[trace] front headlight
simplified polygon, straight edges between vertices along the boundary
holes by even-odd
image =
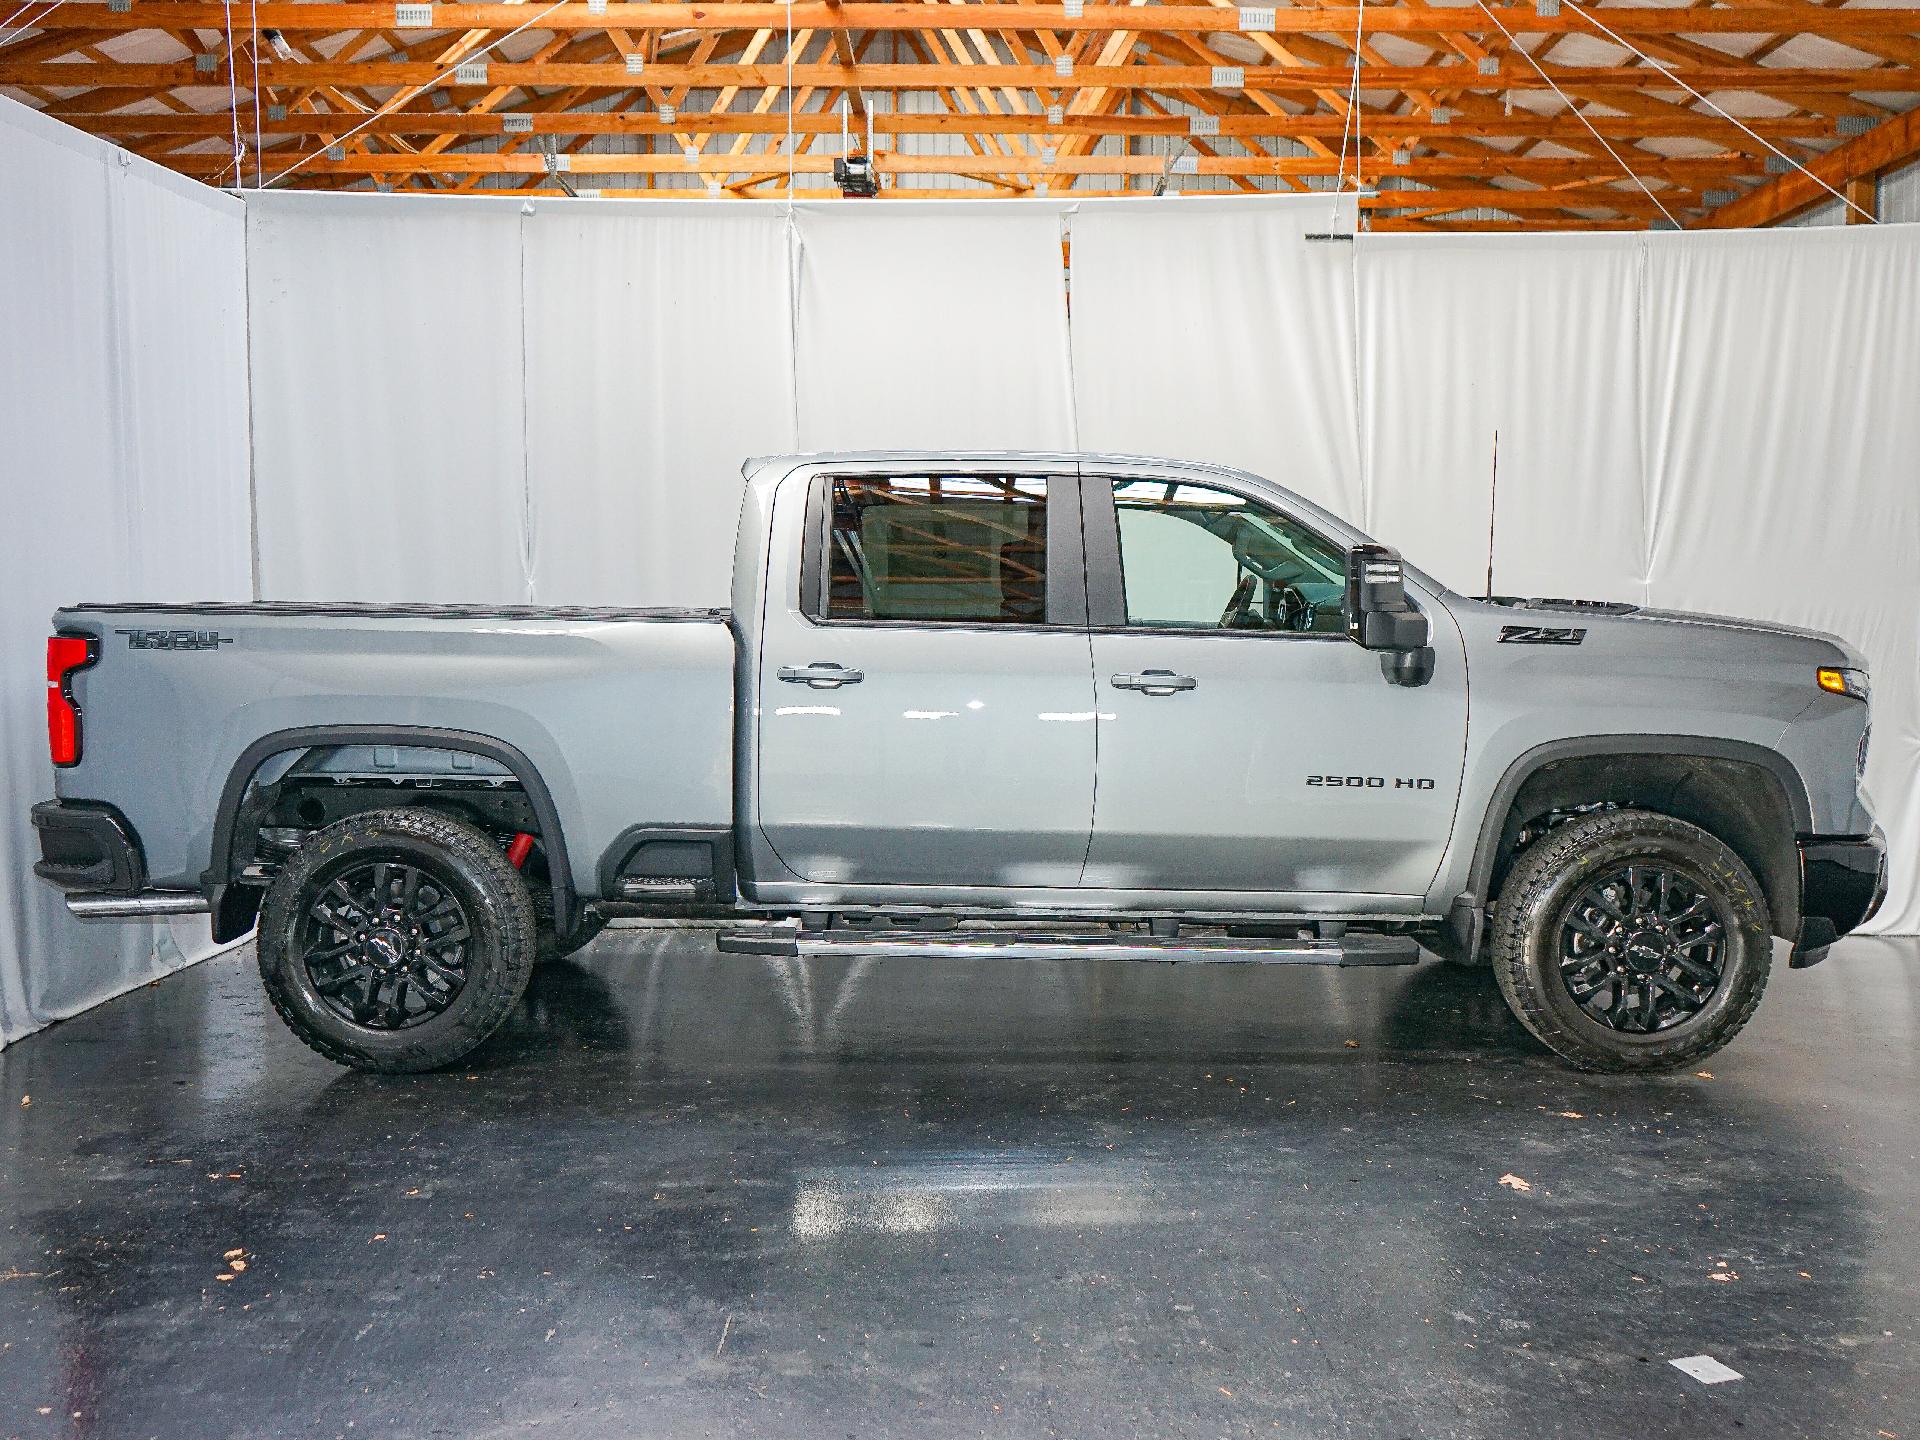
[[[1869,699],[1870,685],[1868,673],[1861,669],[1821,667],[1816,673],[1817,685],[1822,689],[1831,693],[1848,696],[1865,702]]]

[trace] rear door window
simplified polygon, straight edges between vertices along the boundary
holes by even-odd
[[[1047,480],[1041,476],[834,476],[830,482],[830,522],[827,533],[825,618],[829,620],[908,621],[939,623],[1044,625],[1048,602]]]

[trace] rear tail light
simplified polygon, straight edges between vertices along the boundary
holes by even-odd
[[[68,767],[78,763],[81,756],[81,715],[71,691],[71,676],[96,662],[99,646],[93,636],[78,634],[62,634],[49,638],[47,645],[47,715],[50,758],[55,766]]]

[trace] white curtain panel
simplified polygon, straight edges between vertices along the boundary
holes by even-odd
[[[531,599],[533,566],[528,544],[519,203],[505,199],[266,193],[247,197],[247,251],[260,585],[264,598],[511,602]]]
[[[795,362],[799,443],[806,450],[869,448],[1071,448],[1075,442],[1059,205],[1010,201],[987,209],[966,201],[818,203],[795,206],[798,279]]]
[[[1634,238],[1608,235],[1363,235],[1357,243],[1362,411],[1367,460],[1365,529],[1464,594],[1485,594],[1491,548],[1494,593],[1565,596],[1644,602],[1647,511],[1641,451],[1637,349],[1642,253]]]
[[[54,792],[46,745],[44,647],[55,608],[82,601],[245,598],[250,594],[242,205],[0,98],[0,437],[0,486],[9,514],[0,553],[0,638],[8,680],[0,693],[0,1044],[211,953],[205,920],[162,925],[80,925],[30,869],[39,852],[27,812]]]
[[[1650,500],[1648,592],[1653,604],[1769,619],[1838,633],[1865,652],[1873,668],[1875,725],[1866,780],[1895,857],[1888,900],[1872,928],[1888,934],[1920,931],[1920,892],[1913,861],[1920,856],[1920,227],[1889,226],[1648,236],[1643,384]]]
[[[1358,442],[1352,240],[1308,240],[1310,234],[1352,235],[1356,215],[1351,197],[1318,195],[1250,200],[1212,199],[1088,201],[1070,220],[1073,380],[1079,442],[1082,448],[1222,462],[1262,474],[1362,525],[1365,521]]]
[[[785,207],[724,201],[542,203],[525,219],[526,451],[530,496],[532,595],[546,604],[727,605],[744,457],[795,449],[790,285]]]

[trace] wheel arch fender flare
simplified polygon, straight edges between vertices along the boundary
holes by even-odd
[[[1567,761],[1641,756],[1665,759],[1730,761],[1756,767],[1773,777],[1795,833],[1811,831],[1813,823],[1808,787],[1795,765],[1779,751],[1757,743],[1709,736],[1621,734],[1565,738],[1536,745],[1516,757],[1503,773],[1482,816],[1465,892],[1455,903],[1450,923],[1457,932],[1464,924],[1470,933],[1458,937],[1466,944],[1477,945],[1508,815],[1528,781],[1550,766]],[[1797,889],[1775,921],[1797,924],[1798,899]],[[1784,837],[1791,847],[1793,835]]]
[[[577,919],[577,896],[561,821],[550,791],[536,767],[520,749],[504,741],[481,733],[425,726],[328,724],[279,730],[257,738],[243,750],[228,773],[217,807],[208,867],[202,884],[214,901],[216,915],[223,913],[220,898],[232,881],[232,855],[242,803],[255,776],[269,759],[284,752],[342,745],[392,745],[466,752],[494,761],[509,770],[520,783],[542,831],[551,881],[555,929],[563,936],[570,933]]]

